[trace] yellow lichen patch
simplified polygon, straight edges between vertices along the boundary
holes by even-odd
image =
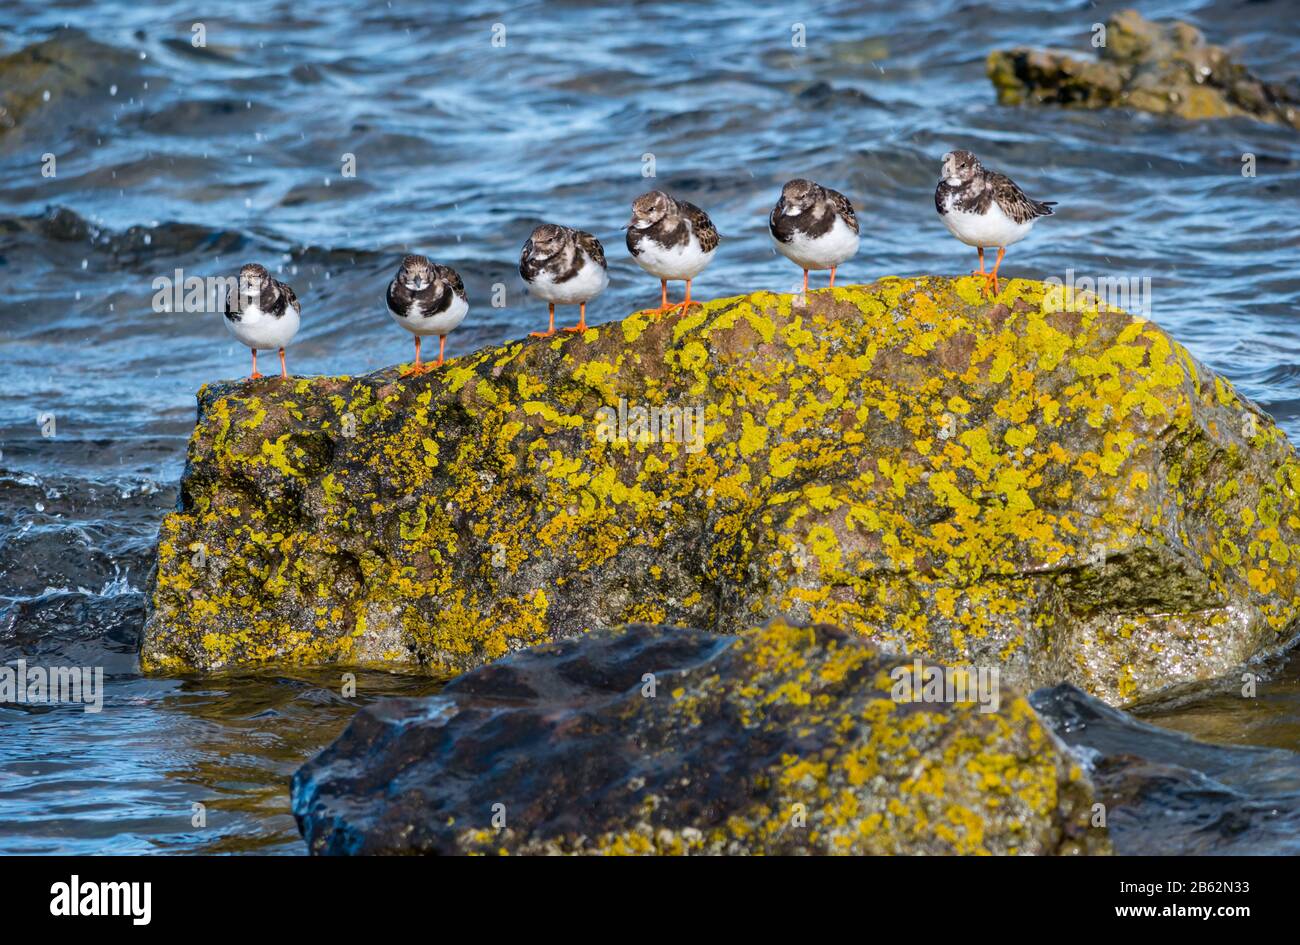
[[[1012,279],[990,305],[976,279],[894,278],[797,297],[764,292],[710,301],[685,311],[632,313],[619,327],[485,348],[420,377],[314,378],[289,385],[212,385],[202,390],[180,510],[165,519],[143,658],[153,668],[291,659],[363,659],[379,653],[461,669],[525,644],[637,619],[738,631],[762,616],[784,614],[836,623],[890,646],[962,663],[997,657],[1023,682],[1050,682],[1048,666],[1071,666],[1069,680],[1115,702],[1187,678],[1190,662],[1159,638],[1198,622],[1214,640],[1218,614],[1243,614],[1212,659],[1222,669],[1282,640],[1300,608],[1300,462],[1275,426],[1153,324],[1078,298],[1054,298],[1045,284]],[[1138,595],[1149,629],[1135,643],[1112,632],[1132,609],[1123,595]],[[205,565],[177,550],[203,545]],[[1066,657],[1046,659],[1048,641]]]
[[[469,796],[452,791],[455,816],[420,833],[424,852],[634,854],[1062,854],[1111,852],[1104,830],[1090,823],[1093,788],[1018,692],[984,683],[987,700],[949,698],[943,691],[900,696],[897,683],[917,668],[835,628],[776,621],[743,631],[732,645],[719,647],[710,633],[667,628],[627,627],[533,650],[516,659],[509,677],[511,699],[489,714],[478,710],[477,699],[494,697],[492,676],[481,674],[437,723],[444,736],[472,745],[484,718],[495,728],[516,721],[523,732],[556,718],[545,697],[517,699],[519,679],[539,694],[551,691],[558,673],[567,692],[580,692],[585,680],[600,680],[594,700],[577,705],[602,780],[594,781],[571,753],[539,756],[528,779],[496,783],[498,765]],[[680,635],[673,648],[686,663],[661,667],[672,674],[672,688],[647,699],[643,683],[620,693],[605,691],[603,681],[639,672],[645,649],[669,634]],[[502,797],[509,808],[526,812],[512,830],[487,830],[477,800],[479,790]],[[928,663],[925,669],[972,684],[976,671]],[[409,758],[401,739],[421,737],[404,726],[382,742]],[[578,830],[567,813],[575,804],[590,812]],[[404,831],[386,852],[406,852]],[[706,774],[720,768],[729,775],[721,781]]]

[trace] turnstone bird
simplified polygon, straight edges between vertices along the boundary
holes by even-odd
[[[785,184],[780,198],[769,216],[769,229],[777,250],[801,267],[804,272],[803,292],[807,295],[809,270],[830,269],[830,286],[833,287],[837,267],[856,254],[859,244],[859,227],[852,203],[842,194],[806,179],[794,179]]]
[[[247,264],[240,269],[238,290],[233,296],[227,292],[225,312],[225,324],[237,340],[252,350],[252,379],[262,378],[257,369],[257,349],[278,349],[283,378],[288,376],[285,361],[285,348],[295,336],[300,324],[300,305],[293,288],[274,279],[261,264]]]
[[[691,203],[676,200],[664,192],[655,190],[642,195],[633,202],[631,220],[627,227],[626,242],[629,251],[640,267],[661,280],[661,312],[691,305],[691,282],[712,260],[720,239],[717,229],[704,211]],[[685,300],[671,307],[667,298],[667,282],[671,280],[685,280]]]
[[[998,272],[1006,247],[1026,237],[1038,217],[1052,214],[1056,202],[1042,202],[1029,198],[1008,176],[985,169],[973,153],[965,150],[955,150],[944,155],[941,178],[935,192],[935,205],[945,225],[956,238],[978,249],[980,264],[978,275],[985,280],[985,293],[997,294],[999,290]],[[984,249],[998,247],[997,259],[992,273],[985,272]]]
[[[529,333],[533,337],[548,337],[555,334],[555,304],[580,304],[580,319],[578,325],[564,329],[569,332],[586,331],[585,305],[607,287],[609,279],[603,247],[597,238],[590,233],[553,224],[542,224],[535,228],[522,250],[519,271],[531,293],[549,302],[549,326],[547,331]]]
[[[395,321],[414,335],[415,360],[412,366],[401,372],[401,376],[419,375],[444,364],[445,336],[462,323],[468,311],[469,303],[462,279],[454,269],[433,263],[423,255],[407,255],[387,290],[386,297],[387,306]],[[421,337],[433,335],[439,336],[439,358],[433,365],[424,365],[421,360]]]

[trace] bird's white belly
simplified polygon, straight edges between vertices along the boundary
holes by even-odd
[[[408,331],[421,336],[443,335],[447,334],[460,325],[466,316],[469,308],[468,301],[453,294],[452,300],[447,309],[432,316],[425,316],[420,313],[418,301],[414,303],[406,316],[399,315],[390,309],[390,313],[396,322]]]
[[[635,260],[642,269],[659,278],[676,280],[693,279],[711,262],[717,249],[703,252],[696,234],[692,233],[687,243],[667,249],[652,240],[643,241],[640,245]]]
[[[529,283],[530,292],[537,297],[556,304],[575,304],[588,301],[606,288],[609,280],[606,270],[584,254],[582,266],[573,278],[561,283],[556,283],[548,272],[543,271],[536,280]]]
[[[831,229],[824,235],[811,239],[797,232],[788,244],[772,238],[777,250],[802,268],[813,270],[827,269],[840,265],[855,255],[859,246],[859,234],[855,232],[837,216]]]
[[[291,306],[287,306],[283,315],[276,317],[266,313],[256,306],[249,306],[241,314],[241,320],[236,322],[222,316],[233,336],[242,344],[253,349],[277,349],[287,346],[295,335],[299,327],[300,319],[298,311]]]
[[[949,230],[957,239],[969,245],[979,247],[1004,247],[1019,241],[1028,235],[1033,225],[1033,220],[1023,223],[1017,223],[1002,210],[996,202],[992,202],[987,212],[983,214],[952,210],[942,215],[942,219]]]

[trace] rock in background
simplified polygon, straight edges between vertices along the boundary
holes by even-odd
[[[97,42],[76,29],[56,30],[49,39],[0,56],[0,138],[40,115],[62,127],[67,125],[67,113],[102,106],[117,93],[116,82],[127,83],[137,75],[139,62],[125,51]],[[135,93],[137,84],[132,82],[132,89],[123,96]],[[39,141],[39,135],[32,135],[32,139]]]
[[[1089,108],[1122,107],[1193,120],[1243,116],[1300,129],[1300,96],[1295,89],[1261,81],[1232,59],[1222,47],[1206,43],[1200,31],[1186,22],[1157,23],[1146,20],[1132,9],[1115,14],[1106,24],[1106,41],[1096,60],[1078,58],[1068,53],[1020,48],[991,52],[986,69],[1003,105],[1018,105],[1027,102]]]
[[[1300,462],[1275,425],[1152,323],[1069,297],[1063,288],[1015,279],[990,306],[973,279],[921,278],[815,292],[806,301],[767,292],[718,300],[669,317],[642,312],[576,336],[485,349],[417,379],[378,375],[227,383],[203,388],[177,511],[163,521],[142,657],[150,670],[210,669],[267,661],[416,661],[437,669],[462,671],[526,646],[636,621],[735,632],[776,617],[841,625],[893,651],[1002,667],[1004,678],[1027,688],[1067,681],[1118,704],[1177,682],[1216,676],[1290,639],[1300,583]],[[656,441],[620,420],[652,405],[703,418],[702,433],[683,423]]]
[[[975,701],[896,701],[894,671],[914,672],[909,659],[882,655],[861,638],[829,627],[794,627],[778,622],[734,637],[677,628],[634,626],[533,648],[461,676],[431,699],[385,701],[363,709],[338,741],[294,775],[293,808],[310,851],[320,854],[466,853],[875,854],[1050,854],[1111,852],[1104,830],[1092,828],[1092,786],[1020,695],[995,685]]]

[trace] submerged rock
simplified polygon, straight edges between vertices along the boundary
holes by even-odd
[[[29,117],[42,110],[55,111],[73,109],[72,100],[84,105],[82,100],[93,93],[107,96],[109,83],[114,78],[125,80],[135,62],[127,52],[93,41],[77,30],[63,29],[55,32],[51,38],[0,57],[0,136],[26,122]]]
[[[843,626],[894,650],[954,663],[1000,664],[1004,678],[1029,688],[1066,681],[1114,703],[1182,681],[1213,676],[1287,640],[1297,613],[1300,553],[1300,462],[1276,426],[1152,323],[1067,297],[1060,287],[1014,279],[991,306],[974,279],[890,279],[795,297],[759,292],[664,316],[644,311],[575,336],[488,347],[414,380],[390,370],[369,376],[246,381],[204,387],[177,510],[163,521],[141,660],[149,670],[210,669],[262,661],[410,661],[462,671],[518,648],[629,622],[664,623],[733,633],[775,616]],[[647,407],[669,410],[656,440],[639,423]]]
[[[669,627],[632,626],[529,649],[460,677],[431,699],[387,700],[362,710],[341,737],[293,777],[293,810],[311,852],[333,854],[418,853],[758,853],[781,854],[1109,853],[1105,831],[1090,827],[1092,787],[1020,695],[993,686],[994,701],[895,701],[893,677],[914,671],[909,658],[886,656],[857,636],[825,626],[794,627],[778,621],[735,637]]]
[[[1244,116],[1300,129],[1300,96],[1295,89],[1264,82],[1230,59],[1224,48],[1206,43],[1200,31],[1186,22],[1159,23],[1148,21],[1132,9],[1114,14],[1106,24],[1105,45],[1098,48],[1098,59],[1079,59],[1068,53],[1020,48],[991,52],[986,67],[1002,105],[1016,105],[1028,102],[1087,108],[1124,107],[1194,119]]]

